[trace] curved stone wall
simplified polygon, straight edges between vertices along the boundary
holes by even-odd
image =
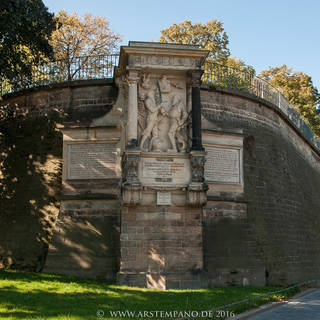
[[[203,127],[208,130],[228,132],[237,129],[242,129],[244,138],[243,162],[244,176],[244,191],[242,195],[222,194],[216,199],[208,195],[208,202],[205,217],[205,258],[208,277],[213,284],[244,283],[269,284],[290,283],[319,277],[320,247],[320,199],[316,192],[320,187],[320,157],[306,141],[301,133],[292,127],[289,121],[270,104],[263,104],[261,100],[241,96],[233,91],[223,90],[208,90],[202,89],[201,95]],[[220,206],[231,204],[240,206],[245,204],[247,208],[245,216],[238,207],[232,217],[223,214],[219,215],[215,214],[218,209],[217,200]]]
[[[205,277],[209,285],[255,284],[285,284],[319,277],[320,253],[320,199],[317,194],[320,187],[320,159],[316,149],[302,130],[274,106],[261,100],[234,91],[202,88],[201,93],[203,134],[212,132],[219,135],[232,134],[243,136],[243,189],[223,190],[211,183],[208,195],[208,203],[203,213],[204,241],[204,261]],[[15,121],[15,112],[6,121],[6,139],[1,142],[5,148],[7,156],[2,156],[1,199],[0,266],[41,270],[58,212],[60,187],[62,150],[61,135],[56,129],[56,124],[63,123],[85,129],[96,119],[106,114],[115,103],[117,92],[112,82],[102,81],[88,81],[29,91],[6,97],[1,104],[13,109],[18,107],[19,121]],[[71,256],[69,262],[61,272],[93,277],[113,279],[119,267],[119,193],[118,180],[109,185],[109,196],[88,194],[88,185],[75,186],[84,190],[81,199],[73,194],[67,199],[62,213],[76,212],[76,216],[60,221],[60,225],[67,224],[68,234],[82,258],[82,262]],[[82,243],[79,225],[93,234]],[[99,255],[95,255],[92,241],[99,241]],[[58,246],[64,250],[66,243],[59,242]],[[14,144],[15,150],[10,149]]]
[[[106,114],[110,109],[118,93],[111,81],[106,80],[100,81],[93,80],[89,81],[81,81],[23,91],[16,94],[7,95],[0,103],[2,112],[0,116],[0,151],[0,267],[39,271],[43,269],[48,249],[59,212],[63,215],[71,207],[76,209],[76,216],[58,219],[66,228],[65,234],[61,236],[64,244],[57,244],[62,256],[65,246],[72,246],[75,252],[66,259],[64,265],[60,265],[60,273],[65,273],[112,279],[117,271],[118,259],[118,234],[119,202],[116,195],[111,199],[102,199],[93,202],[89,195],[79,203],[71,197],[65,208],[60,208],[62,164],[62,135],[58,128],[63,123],[70,126],[88,126],[92,120]],[[118,193],[117,182],[113,185],[109,184],[108,189],[117,189],[114,193]],[[86,233],[85,242],[81,236]]]

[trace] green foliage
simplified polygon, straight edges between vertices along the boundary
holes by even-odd
[[[85,76],[89,76],[88,72],[98,73],[100,68],[105,68],[110,67],[100,58],[106,55],[118,53],[119,47],[121,40],[119,35],[110,29],[109,22],[103,17],[94,17],[90,14],[86,14],[82,16],[77,15],[76,13],[68,14],[64,11],[59,11],[57,15],[57,26],[61,26],[57,30],[53,32],[50,40],[54,53],[54,57],[58,62],[55,67],[60,70],[54,70],[55,73],[60,74],[61,77],[68,80],[73,80],[75,76],[82,69],[87,71]]]
[[[209,85],[218,86],[237,89],[246,91],[250,92],[253,79],[255,75],[255,71],[253,67],[246,65],[242,60],[232,57],[228,57],[224,64],[215,63],[215,61],[211,59],[207,59],[206,63],[204,65],[204,74],[202,78],[203,82]]]
[[[285,65],[280,67],[270,68],[261,72],[259,75],[262,79],[267,80],[270,84],[279,89],[289,102],[300,114],[306,121],[317,135],[320,136],[320,117],[319,113],[320,95],[316,87],[313,86],[312,79],[310,76],[302,72],[293,72],[291,68],[289,68]]]
[[[53,30],[56,30],[56,23],[53,17],[53,14],[49,13],[41,0],[1,0],[0,5],[0,78],[4,81],[18,85],[17,81],[21,81],[31,76],[32,68],[32,63],[38,62],[41,57],[53,58],[53,52],[48,40]]]
[[[174,24],[166,29],[161,30],[161,36],[159,41],[165,43],[177,43],[184,44],[197,45],[204,49],[209,50],[209,58],[213,59],[214,61],[222,63],[226,61],[230,54],[230,51],[228,47],[229,41],[226,32],[224,32],[223,23],[216,20],[211,20],[204,24],[199,23],[193,24],[189,19],[183,22],[178,24]]]
[[[97,310],[103,310],[105,320],[110,318],[110,311],[151,311],[155,310],[164,311],[203,311],[244,299],[252,298],[265,293],[280,289],[276,287],[219,287],[208,289],[186,290],[170,290],[164,291],[113,285],[100,281],[87,280],[71,277],[44,274],[24,273],[9,271],[0,271],[0,314],[4,315],[13,320],[24,319],[45,319],[60,320],[67,319],[71,320],[86,319],[97,320]],[[268,302],[268,298],[264,297],[247,304],[242,304],[228,310],[238,313],[261,304]],[[285,299],[300,290],[296,289],[271,296],[271,302]],[[112,319],[121,319],[120,316]],[[136,316],[131,319],[138,319]],[[128,317],[121,318],[128,319]]]
[[[208,57],[204,66],[204,74],[202,80],[210,85],[229,87],[249,91],[250,87],[251,81],[255,74],[254,68],[246,64],[241,60],[234,57],[230,57],[230,51],[228,47],[229,42],[228,37],[223,27],[222,23],[216,20],[212,20],[204,24],[197,23],[193,24],[189,19],[179,24],[174,24],[166,29],[161,30],[160,42],[169,43],[175,43],[197,45],[201,48],[209,51]]]
[[[234,57],[228,57],[225,64],[228,66],[238,70],[240,70],[249,74],[250,74],[252,78],[255,74],[255,70],[252,66],[248,65],[242,60],[238,58]]]

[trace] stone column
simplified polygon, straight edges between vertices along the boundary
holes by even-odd
[[[192,150],[199,151],[203,151],[202,142],[201,117],[201,113],[200,92],[201,78],[203,71],[201,70],[193,70],[188,73],[191,75],[191,82],[190,82],[192,89]]]
[[[129,88],[128,93],[128,99],[127,122],[127,149],[135,149],[138,145],[137,135],[138,133],[138,102],[137,83],[139,79],[139,70],[130,70],[127,79],[128,84]]]

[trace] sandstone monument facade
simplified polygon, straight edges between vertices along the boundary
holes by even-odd
[[[252,285],[283,284],[317,278],[320,253],[319,226],[320,199],[313,194],[320,186],[320,149],[316,141],[312,141],[303,123],[290,108],[282,111],[276,106],[247,92],[210,86],[200,82],[207,53],[195,46],[134,42],[121,48],[119,64],[115,71],[113,80],[95,80],[58,86],[7,98],[8,103],[15,103],[40,113],[56,108],[67,115],[59,125],[63,143],[62,174],[59,214],[52,226],[54,235],[48,238],[49,250],[41,266],[43,271],[117,281],[122,284],[161,288],[194,288],[218,285]]]

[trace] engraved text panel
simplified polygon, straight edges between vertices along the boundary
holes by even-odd
[[[86,144],[74,144],[68,145],[67,175],[67,179],[104,179],[116,175],[116,168],[117,154],[115,144],[101,143],[88,143]]]
[[[241,184],[241,173],[240,168],[241,164],[240,149],[235,149],[219,147],[212,147],[206,147],[207,154],[205,166],[205,177],[207,181],[216,182],[235,184]]]

